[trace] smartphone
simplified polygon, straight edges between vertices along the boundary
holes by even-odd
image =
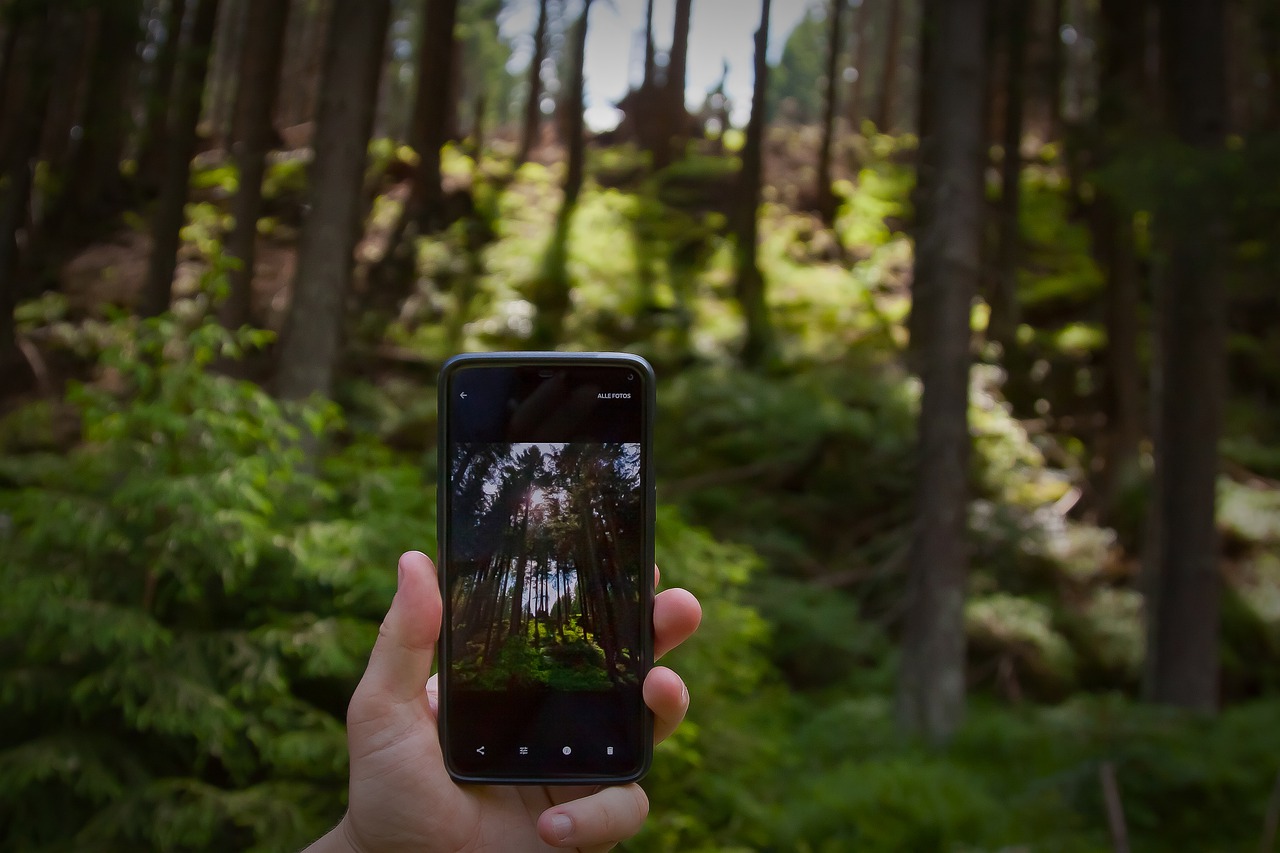
[[[651,442],[655,380],[651,366],[639,356],[617,353],[495,353],[459,355],[444,364],[439,377],[439,561],[444,611],[441,645],[439,723],[446,768],[457,782],[493,784],[610,784],[638,780],[650,766],[653,721],[640,691],[652,663],[652,613],[654,577],[654,486]]]

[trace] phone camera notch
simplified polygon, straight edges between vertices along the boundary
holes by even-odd
[[[538,376],[544,379],[553,377],[553,371],[550,369],[543,369],[538,371]]]

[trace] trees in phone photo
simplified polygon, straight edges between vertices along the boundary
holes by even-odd
[[[481,689],[548,687],[563,689],[604,689],[613,684],[637,683],[643,520],[641,516],[638,445],[569,443],[548,445],[460,445],[452,464],[454,530],[450,530],[453,572],[448,592],[454,609],[452,636],[456,685]]]

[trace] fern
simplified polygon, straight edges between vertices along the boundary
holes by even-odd
[[[0,836],[6,849],[243,849],[276,850],[299,846],[324,830],[341,811],[347,783],[343,715],[394,586],[394,557],[407,547],[429,548],[433,495],[421,466],[359,442],[312,463],[302,451],[340,424],[335,408],[319,404],[282,406],[253,385],[208,373],[212,360],[261,343],[261,333],[229,333],[211,322],[167,317],[149,321],[122,319],[95,330],[104,380],[71,389],[66,402],[80,415],[83,442],[66,452],[0,456],[0,477],[11,486],[0,498],[0,773]]]

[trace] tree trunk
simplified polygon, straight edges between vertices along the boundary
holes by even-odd
[[[163,41],[159,44],[153,70],[154,75],[148,92],[143,134],[138,153],[138,185],[143,194],[149,197],[158,192],[162,180],[161,171],[164,160],[169,113],[172,100],[178,56],[187,4],[186,0],[169,0],[168,13],[165,18]]]
[[[849,97],[846,111],[851,133],[860,134],[862,125],[863,95],[868,64],[867,35],[867,24],[870,17],[868,5],[870,0],[855,1],[851,11],[853,36],[850,55],[850,64],[854,70],[854,77],[849,86]]]
[[[661,132],[654,158],[654,169],[660,169],[671,163],[682,149],[686,138],[687,114],[685,102],[688,56],[688,46],[692,0],[676,0],[673,36],[663,89],[662,106],[659,116]]]
[[[478,85],[472,99],[472,124],[470,134],[470,155],[474,161],[473,176],[478,175],[480,171],[482,157],[486,142],[486,119],[488,108],[487,93],[483,85]]]
[[[1149,648],[1147,697],[1158,702],[1209,712],[1218,706],[1220,557],[1215,522],[1218,449],[1226,382],[1225,347],[1226,312],[1222,269],[1225,225],[1219,212],[1227,201],[1213,202],[1213,178],[1200,166],[1193,192],[1172,194],[1158,210],[1157,229],[1164,256],[1159,276],[1160,364],[1156,458],[1159,485],[1156,528],[1158,537],[1148,613],[1153,617]],[[1165,0],[1161,7],[1161,35],[1167,118],[1175,136],[1187,149],[1183,156],[1194,164],[1223,147],[1225,131],[1225,30],[1222,4],[1213,0]]]
[[[304,398],[315,393],[329,397],[340,350],[341,328],[351,276],[353,253],[361,229],[362,188],[390,10],[390,0],[337,0],[333,6],[326,49],[315,140],[315,157],[309,175],[309,213],[301,233],[292,300],[281,341],[276,393],[284,399]]]
[[[233,124],[238,72],[241,64],[248,20],[253,5],[276,5],[280,0],[222,0],[216,42],[212,55],[206,98],[205,118],[214,144],[229,149],[235,140]]]
[[[1046,91],[1048,140],[1053,141],[1062,139],[1063,127],[1062,94],[1065,63],[1065,47],[1061,37],[1061,32],[1064,22],[1064,4],[1068,0],[1049,0],[1051,6],[1050,25],[1049,60],[1046,66]]]
[[[171,114],[163,183],[152,221],[152,251],[138,309],[143,316],[155,316],[169,309],[188,189],[191,163],[195,152],[197,130],[219,0],[199,0],[192,26],[191,36],[181,60],[175,87],[175,109]]]
[[[1276,131],[1280,130],[1280,5],[1273,2],[1265,5],[1260,9],[1258,22],[1260,47],[1264,66],[1266,70],[1267,84],[1262,93],[1264,100],[1260,117],[1260,126],[1262,130]]]
[[[1006,51],[1004,90],[1005,101],[1002,128],[1001,196],[999,206],[997,257],[991,291],[991,303],[988,338],[1000,344],[1011,390],[1025,385],[1024,374],[1029,366],[1017,341],[1017,330],[1021,320],[1017,289],[1017,279],[1021,250],[1020,211],[1020,180],[1022,169],[1021,147],[1024,123],[1026,53],[1028,41],[1028,0],[1004,0],[1005,20],[1004,32]]]
[[[1143,433],[1141,369],[1138,350],[1141,283],[1133,237],[1132,217],[1109,191],[1102,186],[1090,212],[1095,257],[1106,278],[1106,317],[1107,343],[1102,398],[1105,427],[1100,443],[1102,466],[1098,472],[1099,516],[1103,524],[1117,524],[1116,507],[1122,488],[1137,476],[1139,446]],[[1103,0],[1100,6],[1100,94],[1097,112],[1097,167],[1106,168],[1117,155],[1114,139],[1129,136],[1143,124],[1143,46],[1147,33],[1145,0]]]
[[[648,0],[646,8],[645,48],[643,70],[642,89],[649,89],[657,84],[656,75],[656,50],[654,40],[654,29],[653,25],[654,11],[654,0]]]
[[[0,40],[0,115],[6,115],[5,111],[9,103],[9,89],[15,49],[18,42],[18,37],[23,28],[23,21],[10,16],[5,22],[3,36]],[[0,147],[3,147],[3,134],[0,134]],[[649,0],[651,17],[653,0]]]
[[[230,273],[230,292],[220,311],[220,319],[227,328],[237,328],[252,321],[252,293],[258,220],[261,208],[262,186],[267,156],[274,134],[272,117],[279,85],[289,4],[288,0],[271,0],[250,4],[239,72],[233,128],[233,152],[239,178],[238,190],[233,205],[234,226],[226,244],[226,255],[239,260],[239,267]]]
[[[915,307],[923,339],[916,343],[922,387],[917,465],[915,534],[910,548],[908,594],[896,712],[901,727],[938,743],[948,738],[962,722],[965,703],[965,639],[963,617],[968,564],[967,534],[969,435],[967,416],[971,337],[970,310],[977,289],[983,232],[985,140],[983,124],[986,0],[929,0],[922,26],[936,29],[925,37],[930,53],[922,86],[929,135],[921,152],[920,172],[927,173],[928,211],[948,211],[946,216],[929,215],[918,235],[917,256]]]
[[[0,393],[19,384],[21,357],[17,347],[14,312],[18,298],[17,270],[20,232],[25,227],[39,144],[50,92],[53,58],[59,28],[54,4],[47,4],[44,10],[37,11],[20,21],[10,21],[9,26],[22,29],[8,48],[15,53],[16,67],[24,68],[28,84],[24,91],[15,94],[9,103],[14,106],[12,127],[7,127],[3,146],[0,150],[0,223]]]
[[[938,75],[934,67],[938,53],[937,42],[939,37],[940,15],[937,5],[946,0],[921,0],[920,35],[920,94],[917,100],[917,129],[919,139],[915,185],[910,193],[915,215],[911,233],[915,246],[921,246],[923,236],[931,226],[934,193],[932,185],[936,169],[933,160],[938,143],[934,130],[934,112],[927,88]],[[917,251],[914,255],[914,265],[910,307],[907,319],[908,339],[907,359],[909,367],[917,373],[921,372],[920,360],[923,344],[932,336],[931,321],[925,310],[937,302],[930,290],[936,283],[936,276],[927,268],[932,258]]]
[[[113,217],[125,205],[124,186],[120,168],[123,157],[130,110],[128,98],[130,80],[134,71],[139,28],[140,3],[136,0],[116,0],[100,7],[100,25],[91,68],[83,125],[85,132],[73,160],[67,201],[75,212],[74,218],[81,222],[92,223]]]
[[[311,0],[294,8],[286,40],[284,67],[277,119],[282,126],[288,127],[305,124],[315,121],[326,35],[335,0]]]
[[[419,162],[413,173],[409,197],[399,219],[391,229],[386,253],[369,275],[381,305],[396,304],[404,298],[416,278],[415,240],[418,235],[438,231],[447,225],[441,167],[441,149],[449,137],[456,89],[453,81],[459,68],[455,61],[458,55],[454,33],[458,0],[429,0],[425,6],[418,58],[418,75],[413,116],[410,131],[410,145],[419,153]]]
[[[771,0],[762,0],[761,21],[755,36],[754,53],[754,79],[751,115],[745,134],[734,227],[735,247],[735,291],[743,312],[745,324],[745,337],[741,358],[746,367],[758,368],[766,362],[773,349],[772,334],[765,292],[767,286],[757,263],[758,216],[763,178],[763,143],[766,124],[768,75],[767,53]]]
[[[660,142],[667,136],[664,124],[666,113],[662,102],[665,90],[665,68],[660,75],[656,60],[656,47],[654,37],[654,0],[648,0],[646,7],[643,76],[639,89],[628,95],[626,110],[627,123],[634,128],[634,135],[638,144],[650,154],[652,165],[657,168],[660,160],[665,159],[665,150]]]
[[[63,7],[50,24],[56,32],[49,57],[32,57],[29,48],[18,47],[28,58],[13,69],[8,85],[8,100],[22,110],[26,89],[34,86],[42,93],[38,101],[43,123],[29,161],[39,164],[58,180],[16,189],[25,198],[20,225],[24,238],[14,274],[18,302],[57,287],[56,263],[48,263],[49,246],[55,237],[72,230],[65,223],[79,230],[83,220],[72,222],[74,209],[66,200],[77,188],[71,174],[75,155],[88,141],[75,131],[85,126],[86,96],[94,78],[92,64],[95,45],[99,44],[106,12]],[[0,148],[23,138],[26,128],[15,112],[0,115]],[[39,7],[25,11],[13,9],[17,30],[42,27]],[[35,81],[31,63],[48,63],[48,80]],[[26,150],[26,143],[18,141],[19,150]]]
[[[420,158],[415,177],[410,205],[412,217],[423,233],[436,230],[444,224],[441,150],[450,134],[450,118],[454,111],[451,102],[455,96],[455,44],[454,33],[458,0],[427,0],[419,51],[418,86],[410,141]]]
[[[585,49],[588,29],[588,18],[592,0],[584,0],[582,12],[573,34],[572,68],[569,82],[566,118],[566,137],[567,159],[563,207],[571,210],[578,200],[584,177],[585,153],[584,126]]]
[[[901,38],[901,9],[903,0],[885,0],[888,4],[888,20],[884,48],[885,52],[882,73],[880,95],[874,120],[878,132],[887,134],[894,130],[892,126],[898,71],[898,55]]]
[[[534,51],[528,71],[528,86],[520,144],[516,159],[517,167],[526,162],[538,138],[541,125],[541,99],[542,95],[541,70],[546,58],[546,49],[548,18],[548,0],[539,0],[537,24],[534,35]]]
[[[584,135],[584,78],[585,48],[592,0],[584,0],[582,11],[573,31],[573,42],[568,87],[559,108],[562,117],[567,157],[562,203],[542,263],[542,272],[532,300],[535,306],[535,317],[529,344],[535,348],[552,349],[560,343],[564,318],[570,306],[570,283],[567,270],[568,238],[573,217],[584,179],[585,144]]]
[[[846,0],[831,0],[828,15],[829,22],[824,122],[814,194],[817,211],[826,225],[831,226],[834,222],[837,206],[837,200],[832,188],[831,166],[833,142],[838,104],[838,92],[839,74],[838,61],[842,43],[841,22]]]
[[[83,137],[77,140],[76,127],[84,128],[85,114],[93,108],[87,101],[88,90],[94,85],[93,62],[102,27],[103,10],[80,10],[65,21],[53,61],[53,73],[39,155],[51,172],[62,176],[65,183],[75,154],[84,143]]]

